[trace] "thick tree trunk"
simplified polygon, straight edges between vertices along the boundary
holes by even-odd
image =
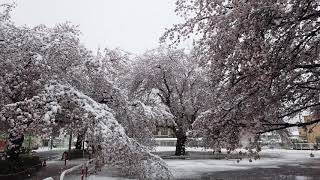
[[[77,136],[77,140],[75,145],[75,149],[80,150],[82,149],[84,138],[84,134],[80,134]]]
[[[24,139],[24,135],[22,134],[18,135],[14,135],[10,133],[9,136],[9,142],[6,153],[8,159],[17,160],[18,162],[19,156],[19,155],[21,152],[22,142],[23,144]]]
[[[185,148],[186,138],[187,140],[186,134],[182,129],[178,129],[175,134],[176,134],[177,139],[176,148],[175,155],[178,156],[185,155],[186,153]]]
[[[71,152],[72,144],[72,132],[70,132],[69,139],[69,149],[68,147],[69,154]]]

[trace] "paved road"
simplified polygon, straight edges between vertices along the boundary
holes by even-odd
[[[74,166],[76,164],[70,163],[68,163],[67,166],[64,166],[64,162],[62,161],[48,161],[47,164],[47,166],[42,168],[41,170],[34,174],[29,178],[27,179],[32,180],[43,180],[44,178],[51,177],[55,179],[56,180],[58,180],[61,173],[65,170],[70,168]]]
[[[42,158],[48,160],[46,161],[47,166],[42,168],[41,170],[34,174],[29,178],[27,179],[32,180],[41,180],[45,178],[50,177],[54,178],[54,180],[58,180],[60,176],[61,173],[65,170],[82,163],[88,160],[86,159],[72,160],[67,162],[67,166],[64,165],[64,161],[61,160],[62,155],[65,150],[51,150],[47,151],[41,151],[34,153]]]
[[[42,158],[48,160],[56,160],[61,159],[63,152],[67,150],[50,150],[48,151],[43,151],[35,152],[35,154],[40,156]]]

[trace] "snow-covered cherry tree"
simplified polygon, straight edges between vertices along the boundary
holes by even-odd
[[[124,174],[132,175],[141,179],[170,179],[172,176],[166,165],[160,158],[149,153],[148,149],[126,135],[123,127],[119,124],[114,116],[114,111],[105,105],[98,102],[99,96],[91,92],[92,79],[102,75],[99,70],[95,75],[88,73],[89,65],[94,59],[93,55],[81,45],[78,37],[79,31],[69,23],[59,24],[53,28],[49,28],[43,25],[32,28],[16,26],[10,19],[8,13],[11,6],[6,6],[5,11],[1,12],[0,29],[0,65],[3,69],[0,73],[0,105],[1,129],[9,134],[8,158],[17,159],[21,145],[24,139],[24,134],[31,131],[39,135],[51,134],[52,128],[65,129],[72,127],[76,134],[85,131],[88,141],[93,145],[99,160],[104,159],[103,163],[108,163],[121,169]],[[109,93],[114,89],[108,78],[95,79],[104,85],[97,87],[102,89],[96,93]],[[121,95],[122,91],[117,91]]]
[[[51,128],[55,126],[63,127],[70,124],[56,121],[56,118],[66,116],[70,121],[70,123],[74,129],[78,129],[87,128],[86,140],[94,146],[96,158],[103,164],[106,163],[120,169],[124,174],[138,177],[141,179],[171,179],[172,176],[165,163],[161,158],[150,153],[148,149],[141,145],[135,140],[127,136],[124,129],[114,118],[112,110],[105,105],[97,102],[71,87],[65,86],[55,82],[50,82],[38,95],[26,100],[10,104],[5,105],[2,109],[0,114],[2,122],[7,122],[10,126],[8,132],[16,137],[30,131],[35,132],[40,134],[47,131]]]
[[[83,64],[82,62],[90,57],[90,52],[83,47],[79,41],[79,32],[75,27],[68,23],[59,24],[52,28],[48,28],[43,25],[32,28],[26,27],[18,27],[8,18],[5,18],[0,21],[1,30],[0,31],[0,50],[0,64],[2,68],[0,75],[0,100],[0,110],[5,105],[25,100],[37,95],[47,81],[55,79],[68,84],[74,84],[74,73],[78,71],[79,67]],[[10,139],[14,140],[15,144],[22,144],[23,136],[21,136],[20,141],[16,140],[12,135],[9,135]],[[6,10],[4,12],[9,13],[10,6],[8,5]],[[4,16],[9,17],[9,15]]]
[[[164,48],[160,48],[148,52],[141,56],[135,65],[132,84],[132,96],[139,97],[146,102],[146,95],[153,94],[153,97],[158,99],[157,103],[165,105],[173,116],[174,123],[163,124],[161,125],[172,129],[177,138],[176,150],[175,155],[184,155],[187,137],[187,133],[191,128],[192,124],[200,113],[206,109],[206,103],[210,97],[207,90],[208,79],[206,75],[206,70],[200,66],[198,59],[194,56],[185,54],[182,50],[172,50]]]
[[[85,62],[83,71],[79,75],[81,80],[80,89],[83,89],[83,92],[99,103],[105,104],[113,110],[115,118],[124,128],[128,136],[147,146],[151,146],[155,145],[153,138],[153,133],[156,128],[156,124],[161,121],[173,117],[167,111],[159,106],[148,106],[142,102],[128,96],[128,90],[131,78],[132,67],[132,63],[128,53],[118,49],[111,50],[106,48],[103,52],[98,51],[97,56]],[[83,73],[86,78],[81,78]]]
[[[320,34],[320,5],[318,0],[307,0],[303,1],[297,0],[251,0],[247,1],[239,0],[177,0],[176,12],[185,18],[185,22],[176,25],[165,33],[161,40],[168,39],[177,42],[190,36],[198,38],[196,45],[197,48],[207,62],[211,69],[211,84],[213,95],[212,109],[201,116],[194,124],[209,140],[213,147],[219,143],[225,143],[231,148],[235,148],[238,144],[241,137],[252,137],[260,133],[296,126],[303,126],[319,122],[319,118],[307,123],[287,123],[285,120],[305,110],[318,110],[320,106],[319,100],[320,64],[319,52]]]

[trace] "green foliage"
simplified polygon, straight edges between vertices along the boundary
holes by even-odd
[[[7,138],[7,134],[4,133],[0,131],[0,139],[6,139]]]

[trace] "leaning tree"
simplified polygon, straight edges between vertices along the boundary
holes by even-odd
[[[89,59],[90,55],[88,50],[81,46],[78,36],[79,32],[75,27],[67,23],[59,24],[51,29],[44,26],[38,26],[33,28],[23,27],[18,27],[8,19],[2,19],[0,22],[0,65],[3,69],[0,73],[0,111],[6,105],[26,100],[36,96],[48,80],[58,80],[67,84],[74,84],[74,75],[82,64],[84,60]],[[14,156],[19,150],[23,140],[23,135],[18,138],[9,133],[9,140],[14,142],[16,149],[9,149],[8,153]],[[61,121],[64,119],[58,119]]]
[[[111,165],[120,169],[123,174],[136,176],[142,179],[170,179],[172,176],[166,164],[161,158],[150,153],[146,148],[127,136],[124,129],[116,120],[113,115],[112,110],[105,105],[98,103],[89,97],[71,87],[67,86],[51,81],[35,96],[27,100],[5,105],[0,112],[1,121],[10,125],[8,132],[17,138],[27,132],[35,132],[39,134],[50,132],[51,128],[58,126],[60,129],[67,125],[71,125],[76,130],[86,128],[86,138],[90,145],[94,147],[97,161],[102,165],[106,163]],[[55,119],[63,117],[69,120],[69,123],[61,123]],[[15,146],[11,142],[8,146]]]
[[[256,134],[277,130],[281,130],[295,126],[299,127],[320,122],[319,116],[310,122],[298,123],[290,123],[285,120],[304,111],[312,111],[317,113],[320,106],[319,100],[320,70],[319,53],[320,33],[320,5],[318,0],[307,0],[303,1],[297,0],[232,0],[228,1],[222,0],[177,0],[176,12],[185,18],[184,22],[176,25],[165,33],[161,40],[171,39],[174,43],[191,36],[196,37],[196,45],[204,60],[211,69],[211,83],[213,95],[212,109],[204,114],[194,123],[194,127],[198,128],[200,133],[206,137],[209,144],[213,146],[224,144],[224,146],[235,148],[242,137],[252,137]]]
[[[124,128],[127,135],[142,144],[151,148],[156,144],[154,140],[153,132],[156,130],[157,125],[165,121],[169,121],[172,119],[172,115],[167,110],[167,108],[158,103],[154,103],[151,105],[134,98],[129,98],[129,89],[131,80],[132,60],[129,54],[119,49],[106,49],[103,51],[99,50],[96,56],[85,62],[83,70],[78,72],[78,86],[84,93],[92,98],[96,101],[102,104],[105,104],[114,111],[114,116],[117,120]]]

